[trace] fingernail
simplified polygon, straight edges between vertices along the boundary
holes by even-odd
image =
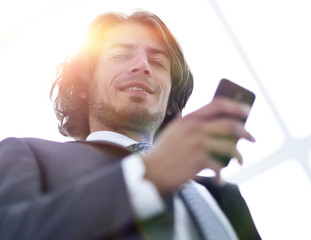
[[[244,111],[248,114],[250,112],[251,108],[251,106],[247,104],[243,104],[242,107]]]
[[[256,140],[251,134],[250,136],[250,141],[255,143],[256,141]]]

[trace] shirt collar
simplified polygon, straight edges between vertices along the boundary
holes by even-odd
[[[137,143],[136,141],[122,134],[110,131],[98,131],[90,134],[86,139],[86,141],[108,141],[114,143],[119,144],[125,147]]]

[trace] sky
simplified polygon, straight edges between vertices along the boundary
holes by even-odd
[[[184,111],[184,116],[210,102],[220,79],[227,78],[247,88],[256,93],[256,100],[246,125],[247,129],[254,135],[257,140],[255,144],[241,140],[238,146],[244,157],[244,166],[240,167],[234,160],[230,164],[223,172],[223,177],[227,180],[238,184],[249,206],[257,227],[263,238],[268,240],[283,239],[310,239],[311,197],[310,181],[311,111],[310,112],[311,48],[310,16],[311,4],[308,0],[253,0],[224,0],[220,1],[204,0],[189,1],[183,0],[159,1],[148,1],[138,0],[128,1],[116,0],[112,1],[98,0],[28,0],[0,0],[0,105],[1,109],[0,140],[9,137],[35,137],[58,141],[72,140],[59,135],[57,128],[57,122],[49,96],[49,91],[55,75],[57,64],[70,54],[74,54],[82,40],[86,27],[100,13],[116,10],[131,13],[133,9],[140,8],[154,12],[166,23],[182,46],[187,60],[193,72],[195,83],[194,91]],[[209,171],[203,171],[202,175],[210,175]]]

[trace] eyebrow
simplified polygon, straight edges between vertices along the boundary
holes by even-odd
[[[117,48],[122,48],[131,50],[137,48],[137,44],[127,43],[113,43],[109,48],[109,50]],[[148,47],[147,50],[149,53],[154,54],[159,54],[163,55],[168,59],[170,59],[169,56],[166,51],[156,48],[152,47]]]

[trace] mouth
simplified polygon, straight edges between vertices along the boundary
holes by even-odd
[[[143,95],[152,94],[154,92],[152,88],[148,85],[144,83],[140,82],[129,82],[121,86],[120,90],[124,92],[130,93]]]
[[[129,87],[125,89],[122,90],[125,91],[133,91],[144,92],[148,92],[144,89],[139,87]]]

